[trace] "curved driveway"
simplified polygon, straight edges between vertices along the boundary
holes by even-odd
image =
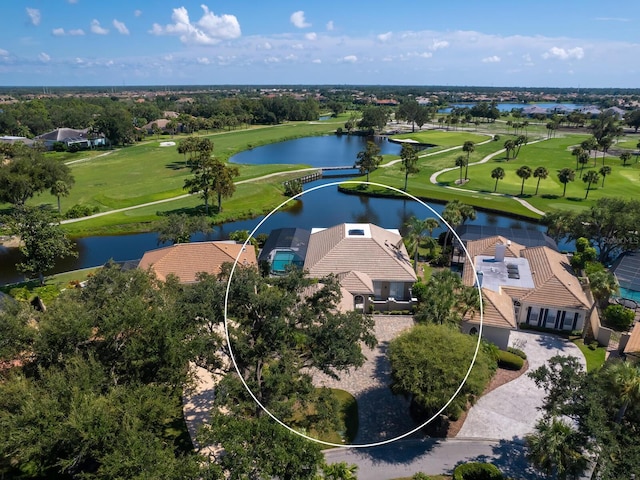
[[[482,396],[470,410],[464,424],[457,437],[462,438],[476,438],[500,440],[522,439],[527,434],[532,432],[538,419],[542,416],[538,409],[542,404],[545,396],[543,391],[536,386],[526,373],[516,379]],[[546,363],[554,355],[569,355],[578,358],[586,370],[586,360],[576,345],[557,336],[519,331],[511,332],[510,344],[524,350],[528,357],[529,367],[528,371],[532,371]]]

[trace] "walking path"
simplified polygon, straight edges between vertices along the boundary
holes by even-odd
[[[197,194],[189,194],[191,193],[169,198],[132,206],[128,207],[101,212],[88,216],[64,220],[59,223],[64,224],[74,223],[100,217],[113,214],[132,210],[160,204],[170,202],[190,197]],[[237,185],[258,181],[277,176],[288,175],[286,174],[314,171],[319,169],[317,168],[306,168],[282,172],[278,172],[236,182],[233,182]]]
[[[363,352],[367,358],[362,367],[340,374],[340,379],[336,380],[318,371],[312,371],[313,383],[317,386],[343,389],[355,396],[358,404],[359,429],[353,444],[365,444],[374,443],[390,439],[410,431],[417,426],[412,420],[409,414],[409,401],[401,396],[393,395],[389,387],[391,368],[386,354],[389,342],[414,324],[412,316],[386,315],[375,315],[375,335],[378,340],[378,345],[372,349],[363,346]]]
[[[519,203],[531,211],[541,216],[545,215],[545,212],[535,207],[525,200],[511,195],[492,192],[489,195],[500,196],[507,198],[511,198]],[[493,158],[505,152],[507,149],[502,149],[486,156],[477,162],[469,163],[469,166],[482,164],[487,162]],[[448,167],[434,173],[430,177],[430,182],[435,185],[438,185],[437,177],[446,172],[455,170],[459,167]],[[475,190],[465,189],[459,187],[443,186],[444,188],[469,193],[479,194],[481,193]],[[545,139],[540,139],[527,143],[530,144],[536,143],[547,140]]]

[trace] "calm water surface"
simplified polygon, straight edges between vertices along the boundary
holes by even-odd
[[[336,186],[328,186],[303,195],[299,202],[289,202],[289,209],[273,214],[255,234],[266,233],[276,228],[295,226],[308,229],[315,227],[327,227],[344,222],[371,222],[386,228],[396,228],[401,230],[407,219],[413,215],[422,218],[433,216],[430,210],[412,200],[373,198],[342,194],[338,192]],[[331,160],[336,165],[351,165],[358,151],[362,150],[364,139],[360,137],[348,137],[327,136],[301,139],[257,148],[234,157],[233,161],[245,163],[308,163]],[[159,247],[157,232],[130,235],[87,237],[76,240],[76,248],[80,256],[59,261],[55,273],[101,265],[110,259],[121,261],[141,258],[144,252]],[[534,222],[522,221],[499,215],[478,212],[476,220],[468,223],[474,224],[543,230],[543,227]],[[253,230],[264,217],[229,223],[216,227],[210,235],[194,235],[193,241],[227,239],[230,232],[238,230]],[[0,283],[8,283],[23,280],[14,268],[20,257],[17,250],[0,247]],[[335,178],[326,178],[305,185],[305,191],[315,186],[335,182]],[[380,145],[389,153],[398,152],[398,145],[383,140]],[[431,207],[439,213],[445,206],[432,203]],[[301,152],[306,152],[304,162],[300,160]],[[272,158],[271,162],[266,162],[265,158]]]

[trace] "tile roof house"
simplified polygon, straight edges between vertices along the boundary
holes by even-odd
[[[171,274],[177,276],[181,283],[193,283],[197,281],[197,274],[203,272],[213,275],[219,274],[224,263],[233,263],[239,254],[238,265],[243,266],[257,266],[255,250],[251,245],[246,248],[241,244],[229,241],[213,241],[209,242],[197,242],[176,244],[171,246],[145,252],[138,266],[139,268],[152,270],[160,280],[165,280]]]
[[[385,229],[373,224],[356,224],[344,223],[328,228],[313,229],[310,236],[304,266],[311,277],[319,278],[332,274],[337,275],[342,286],[354,296],[353,308],[360,310],[369,310],[370,306],[379,310],[394,310],[409,309],[412,303],[411,288],[417,279],[408,254],[398,231],[394,229]]]
[[[77,145],[81,148],[91,148],[92,143],[88,136],[89,129],[56,128],[57,129],[35,137],[35,140],[43,143],[48,148],[52,148],[54,143],[61,142],[68,146],[73,144]]]
[[[258,262],[268,262],[270,267],[270,274],[280,274],[284,273],[289,265],[293,265],[302,268],[305,260],[310,235],[310,231],[299,228],[281,228],[272,230],[263,247],[258,258]]]
[[[566,256],[546,246],[526,247],[501,236],[494,236],[466,243],[469,255],[473,260],[477,279],[468,257],[463,266],[463,284],[470,286],[480,284],[484,299],[483,335],[502,348],[506,348],[511,330],[523,324],[565,331],[582,330],[591,306],[579,280],[573,273]],[[479,315],[475,314],[464,321],[463,330],[474,333],[479,329]]]

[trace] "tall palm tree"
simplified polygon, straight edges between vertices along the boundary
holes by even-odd
[[[516,151],[514,157],[515,158],[517,158],[519,154],[520,150],[522,146],[527,144],[528,142],[528,138],[524,135],[518,135],[518,136],[515,141]]]
[[[341,462],[337,463],[329,464],[322,467],[323,473],[323,478],[326,480],[357,480],[356,471],[357,473],[358,466],[354,464],[348,464],[345,462]]]
[[[599,172],[602,177],[602,187],[604,187],[604,185],[605,179],[607,175],[611,174],[611,167],[610,167],[606,165],[600,168]]]
[[[455,229],[459,225],[462,223],[463,219],[460,209],[461,202],[458,200],[452,200],[446,204],[445,208],[442,213],[442,217],[450,228],[448,228],[445,237],[444,241],[443,250],[445,250],[448,244],[448,240],[451,233],[451,229]]]
[[[535,433],[527,436],[526,441],[528,448],[528,456],[534,465],[548,476],[562,480],[575,478],[586,470],[588,463],[586,456],[582,452],[584,445],[584,441],[581,437],[570,425],[559,419],[554,418],[541,420],[536,424]]]
[[[508,161],[510,158],[510,154],[515,150],[516,146],[514,140],[509,139],[505,141],[504,146],[504,147],[506,151],[506,160]]]
[[[585,151],[583,147],[582,146],[578,146],[578,147],[573,148],[571,153],[576,159],[576,171],[579,167],[579,158],[584,152]]]
[[[603,164],[604,165],[606,153],[613,143],[613,141],[611,137],[606,136],[602,138],[601,138],[599,142],[598,143],[603,153],[603,158],[602,156]]]
[[[497,190],[498,181],[504,179],[505,175],[505,171],[502,167],[498,167],[494,169],[493,169],[490,176],[496,180],[495,182],[494,191],[495,193]]]
[[[545,167],[541,166],[537,167],[533,173],[534,178],[538,179],[536,188],[535,193],[536,196],[538,193],[539,185],[541,180],[547,178],[549,174],[549,172]]]
[[[417,168],[418,155],[415,149],[411,144],[403,143],[400,156],[401,156],[401,168],[405,173],[404,191],[408,190],[407,189],[408,178],[409,174],[414,174],[419,172],[419,168]]]
[[[529,178],[531,177],[532,173],[532,171],[530,167],[526,166],[521,166],[516,172],[517,175],[522,179],[521,190],[520,195],[523,195],[524,186],[524,182]]]
[[[456,167],[459,167],[460,171],[459,178],[459,184],[463,184],[462,170],[465,165],[467,165],[467,162],[464,156],[460,155],[461,156],[456,157],[455,162]]]
[[[563,197],[565,197],[567,184],[575,179],[575,171],[569,168],[564,168],[558,172],[558,177],[559,181],[563,184]]]
[[[619,291],[619,286],[614,275],[607,271],[598,271],[589,275],[589,284],[595,303],[593,307],[597,304],[601,307],[603,307],[607,305],[611,296]]]
[[[58,213],[61,213],[61,197],[66,197],[69,195],[71,186],[69,183],[73,183],[73,177],[70,177],[70,182],[67,182],[63,180],[58,180],[51,186],[50,193],[57,197],[57,201]]]
[[[405,225],[409,229],[406,238],[408,249],[413,255],[414,259],[414,270],[417,271],[419,256],[419,249],[423,239],[424,230],[427,230],[426,220],[421,220],[414,216],[413,215]]]
[[[475,150],[475,144],[471,141],[465,141],[462,148],[463,152],[467,153],[466,162],[465,175],[465,179],[468,179],[468,169],[470,158],[470,154],[474,152]]]
[[[589,156],[588,152],[584,151],[578,157],[578,161],[581,166],[581,173],[588,162],[589,164]]]
[[[599,174],[594,170],[590,170],[584,174],[582,178],[583,182],[587,184],[587,188],[585,196],[585,199],[587,199],[590,189],[592,184],[597,183],[599,179]]]
[[[635,404],[640,402],[640,367],[634,364],[627,362],[617,362],[606,369],[607,374],[611,380],[616,391],[622,403],[616,416],[616,422],[621,423],[631,402]]]
[[[593,137],[588,138],[590,139],[585,140],[581,143],[581,147],[589,153],[590,156],[592,150],[593,152],[594,150],[594,165],[595,167],[598,145],[598,144],[595,138]]]

